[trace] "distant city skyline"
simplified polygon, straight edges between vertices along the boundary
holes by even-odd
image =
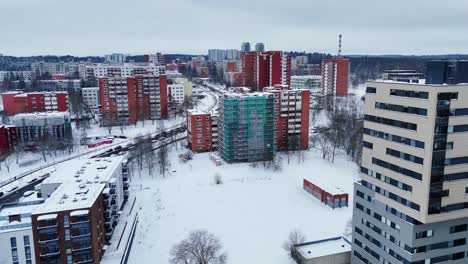
[[[399,0],[383,2],[364,0],[350,2],[337,0],[323,1],[297,0],[287,1],[265,0],[228,2],[211,0],[175,0],[171,1],[137,0],[130,3],[122,0],[107,0],[95,1],[87,0],[63,3],[57,0],[27,0],[19,1],[7,0],[1,2],[0,31],[1,41],[0,54],[17,56],[48,55],[102,56],[110,53],[140,54],[160,52],[166,53],[207,54],[208,49],[240,49],[242,42],[249,42],[253,45],[258,42],[264,43],[268,50],[319,52],[336,54],[339,34],[343,34],[343,54],[377,55],[382,54],[422,55],[468,53],[468,37],[466,33],[468,2],[462,0],[453,0],[448,4],[441,1],[409,1]]]

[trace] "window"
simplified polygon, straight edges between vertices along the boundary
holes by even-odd
[[[366,89],[366,93],[374,93],[375,95],[376,91],[376,88],[374,87],[367,87]]]
[[[70,240],[70,230],[69,229],[65,229],[65,240]]]
[[[410,146],[424,149],[425,145],[424,142],[404,137],[391,134],[382,132],[380,131],[367,128],[364,128],[364,134],[390,141],[403,144]]]
[[[16,248],[17,246],[17,242],[15,237],[11,237],[10,240],[11,248]]]
[[[363,141],[363,146],[370,149],[373,149],[373,143],[367,142],[368,141]]]
[[[466,224],[460,224],[462,225],[452,226],[450,228],[450,233],[454,233],[463,232],[467,231],[468,227],[468,225]]]
[[[376,158],[372,158],[372,163],[382,167],[396,172],[407,176],[418,180],[422,180],[422,174],[416,172],[393,164]]]
[[[402,152],[389,148],[386,149],[386,154],[389,155],[412,162],[423,165],[423,159],[419,157],[409,154]]]
[[[431,230],[433,229],[419,232],[416,233],[416,239],[420,239],[430,237],[434,236],[433,235],[433,230]]]
[[[64,227],[69,227],[69,217],[70,216],[66,215],[64,217]]]
[[[24,243],[25,247],[26,246],[30,245],[30,240],[29,236],[25,236],[23,237]]]
[[[377,102],[375,104],[375,108],[378,109],[386,110],[405,113],[418,115],[427,116],[427,109],[414,107],[409,106],[405,106],[393,104],[389,104]]]
[[[404,97],[415,98],[424,99],[428,99],[428,92],[411,91],[407,90],[391,89],[390,91],[390,95]]]
[[[365,115],[365,120],[371,122],[378,123],[382,124],[396,127],[405,129],[417,131],[417,125],[413,123],[400,121],[398,120],[390,119],[376,116],[370,115]]]

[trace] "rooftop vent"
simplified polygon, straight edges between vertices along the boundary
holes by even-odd
[[[76,198],[75,198],[71,201],[76,202],[79,200]]]

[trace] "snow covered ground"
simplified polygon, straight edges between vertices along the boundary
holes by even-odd
[[[308,240],[315,240],[343,234],[346,228],[346,223],[351,219],[352,207],[347,208],[333,209],[325,205],[302,189],[303,177],[310,175],[326,180],[334,179],[333,183],[350,194],[350,206],[352,202],[353,183],[358,179],[358,168],[354,163],[347,161],[345,156],[339,156],[334,164],[320,158],[319,153],[305,152],[305,161],[300,163],[295,155],[288,165],[286,156],[282,154],[282,170],[276,172],[270,169],[265,169],[261,163],[255,168],[248,164],[224,164],[218,167],[210,160],[208,153],[195,155],[193,160],[183,164],[176,156],[183,151],[174,151],[169,152],[172,173],[163,179],[158,172],[152,176],[145,174],[140,177],[135,172],[132,181],[133,187],[140,204],[140,221],[130,259],[130,263],[143,263],[149,260],[155,263],[168,263],[170,249],[175,244],[186,237],[190,231],[197,229],[205,229],[219,237],[228,253],[230,263],[258,263],[281,264],[291,263],[281,246],[291,229],[300,228],[306,235]],[[214,185],[214,176],[217,172],[222,176],[223,184]]]

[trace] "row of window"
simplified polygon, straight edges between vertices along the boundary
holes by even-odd
[[[464,164],[468,163],[468,156],[464,156],[466,157],[461,157],[451,158],[445,159],[445,161],[444,165],[448,166],[449,165],[457,165]]]
[[[406,145],[424,149],[425,145],[424,142],[404,137],[391,134],[367,128],[364,128],[364,134],[365,134],[376,137],[386,140],[392,141],[398,143],[404,144]]]
[[[396,150],[389,148],[386,149],[386,154],[408,161],[418,164],[423,165],[423,158],[406,153]]]
[[[400,232],[400,226],[394,222],[387,218],[375,212],[372,214],[370,209],[368,208],[363,208],[365,207],[361,204],[357,202],[356,203],[356,208],[363,212],[364,212],[368,215],[373,217],[377,220],[385,224],[398,232]]]
[[[418,115],[427,116],[427,109],[415,107],[398,105],[394,104],[380,103],[382,102],[376,102],[375,104],[375,108],[377,109],[386,110],[405,113]]]
[[[376,192],[397,202],[401,204],[417,211],[420,211],[420,206],[417,204],[407,199],[388,191],[384,189],[367,182],[363,180],[362,183],[363,186],[375,191]]]
[[[368,141],[363,141],[363,146],[370,149],[373,149],[373,143],[367,142]]]
[[[417,131],[417,125],[413,123],[407,122],[386,118],[370,115],[365,115],[365,120],[368,121],[381,124],[392,126],[405,129]]]
[[[396,180],[392,178],[381,174],[375,171],[368,169],[364,167],[361,167],[361,172],[365,174],[373,177],[384,182],[389,184],[406,191],[412,192],[412,186]]]
[[[356,233],[358,233],[370,242],[372,243],[379,248],[383,250],[396,259],[401,263],[407,264],[411,264],[410,263],[409,261],[405,259],[394,251],[386,246],[380,243],[381,242],[368,234],[361,231],[360,232],[356,230]],[[359,241],[358,240],[355,244],[359,246],[365,250],[369,253],[380,262],[383,263],[385,261],[380,255],[373,251],[369,249],[370,251],[366,250],[367,246],[366,245],[364,249],[362,246],[363,244]]]
[[[393,171],[407,176],[421,181],[422,179],[422,174],[390,163],[376,158],[372,158],[372,163],[379,166]]]
[[[429,95],[429,93],[428,92],[412,91],[407,90],[391,89],[390,91],[390,95],[396,96],[413,98],[424,99],[428,99]]]

